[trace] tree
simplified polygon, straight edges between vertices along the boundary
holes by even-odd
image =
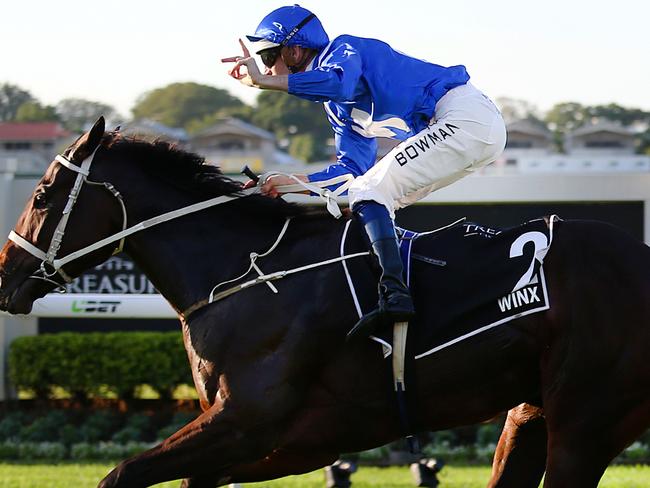
[[[640,109],[633,108],[629,109],[613,103],[606,105],[599,105],[587,108],[587,112],[591,118],[603,118],[608,120],[617,122],[625,126],[629,126],[637,122],[650,122],[650,112],[646,112]]]
[[[309,155],[305,160],[312,161],[323,159],[327,157],[327,140],[332,137],[332,131],[321,104],[312,102],[277,91],[264,91],[258,96],[256,109],[252,116],[252,123],[260,127],[273,132],[280,141],[285,141],[292,152],[297,150],[303,155]],[[310,135],[313,140],[309,141],[301,136]],[[294,147],[293,139],[297,139]]]
[[[243,106],[228,107],[220,110],[212,114],[204,116],[202,119],[192,119],[185,127],[188,133],[192,134],[210,126],[225,118],[235,118],[247,122],[251,122],[254,109],[248,105],[241,105]]]
[[[617,122],[625,126],[637,123],[647,126],[650,122],[650,113],[636,108],[629,109],[616,104],[585,106],[575,102],[558,103],[546,114],[545,119],[549,127],[554,133],[554,137],[558,147],[562,150],[562,142],[568,133],[588,123],[601,119]],[[648,143],[646,134],[640,134],[639,139],[639,149],[642,153],[647,150]]]
[[[585,124],[589,115],[587,107],[575,102],[565,102],[554,105],[546,114],[544,119],[552,130],[562,133],[573,130]]]
[[[147,118],[172,127],[181,127],[188,129],[193,121],[202,121],[206,116],[210,116],[224,109],[244,106],[243,102],[229,93],[225,90],[190,82],[185,83],[174,83],[162,88],[155,89],[142,95],[132,110],[134,117],[139,118]]]
[[[119,117],[116,110],[112,106],[99,102],[76,98],[68,98],[60,101],[56,106],[56,112],[64,126],[70,130],[80,132],[90,126],[102,115],[108,120],[113,120]]]
[[[639,134],[639,143],[637,149],[640,154],[650,155],[650,128]]]
[[[518,120],[528,119],[529,120],[540,120],[541,117],[536,106],[525,100],[517,99],[506,97],[500,97],[496,99],[496,103],[499,107],[504,119],[507,124]]]
[[[58,121],[57,115],[53,106],[43,106],[37,101],[29,101],[20,105],[14,118],[15,121],[20,122],[30,122],[53,121]]]
[[[317,152],[314,137],[312,134],[301,134],[291,138],[289,149],[289,154],[295,158],[305,161],[314,161]]]
[[[546,114],[544,120],[553,132],[554,143],[560,151],[564,151],[564,142],[568,133],[585,124],[589,117],[588,108],[576,102],[565,102],[554,105]]]
[[[32,95],[28,92],[15,85],[4,83],[0,85],[0,121],[9,121],[14,120],[20,106],[27,102],[36,101]]]

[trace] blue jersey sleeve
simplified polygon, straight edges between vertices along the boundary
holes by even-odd
[[[335,139],[337,155],[337,162],[318,172],[310,174],[308,176],[309,181],[324,181],[345,174],[350,174],[356,177],[362,175],[375,164],[377,149],[377,143],[375,138],[367,138],[355,132],[348,126],[342,127],[335,127]],[[328,186],[331,191],[341,185],[340,184]]]
[[[312,70],[288,75],[288,93],[308,100],[320,102],[330,101],[341,102],[354,100],[355,89],[362,74],[362,60],[357,50],[348,43],[342,43],[330,52],[319,66]]]

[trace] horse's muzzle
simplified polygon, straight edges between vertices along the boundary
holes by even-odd
[[[36,299],[44,296],[47,291],[43,286],[43,282],[28,279],[30,275],[34,273],[38,268],[37,260],[23,251],[8,243],[2,250],[0,254],[0,310],[13,314],[29,314]]]

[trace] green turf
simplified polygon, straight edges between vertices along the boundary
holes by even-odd
[[[50,464],[0,463],[0,488],[94,488],[102,477],[113,467],[108,464],[82,464],[64,463],[57,465]],[[353,477],[353,488],[368,488],[372,487],[391,488],[409,488],[414,486],[408,468],[375,468],[363,467]],[[645,488],[650,486],[650,466],[618,466],[608,469],[599,486],[603,488]],[[440,474],[441,488],[483,488],[488,480],[490,469],[486,467],[466,467],[446,466]],[[287,478],[271,482],[247,484],[245,488],[324,488],[324,476],[321,470],[301,476]],[[179,487],[178,481],[155,485],[159,487]]]

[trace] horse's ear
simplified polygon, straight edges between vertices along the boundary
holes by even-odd
[[[94,124],[89,133],[89,142],[94,145],[93,150],[98,146],[101,141],[105,131],[105,120],[103,116],[100,116]]]
[[[105,129],[105,120],[103,116],[100,116],[94,124],[90,131],[82,135],[73,151],[70,155],[71,160],[74,156],[74,159],[81,161],[91,155],[100,144],[104,135]]]

